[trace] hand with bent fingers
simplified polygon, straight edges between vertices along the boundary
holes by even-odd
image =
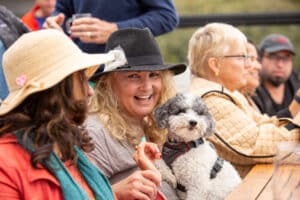
[[[156,198],[157,192],[157,186],[160,184],[161,180],[160,174],[158,174],[152,170],[145,170],[141,171],[137,171],[128,177],[113,185],[112,188],[118,200],[137,200],[135,199],[144,200],[152,200]]]
[[[79,38],[82,42],[89,43],[103,44],[107,42],[109,36],[118,29],[117,24],[115,23],[111,23],[97,18],[91,17],[83,17],[77,19],[72,22],[72,25],[70,29],[71,35],[71,37],[75,38]]]
[[[137,163],[141,171],[137,171],[130,176],[117,183],[112,186],[114,192],[119,200],[125,199],[128,200],[133,200],[137,199],[142,200],[152,200],[157,198],[157,191],[158,193],[157,187],[160,186],[161,180],[161,176],[159,172],[155,167],[153,163],[155,159],[159,159],[161,155],[160,154],[157,145],[153,143],[145,142],[137,146],[136,150],[133,156],[134,159]]]
[[[60,30],[58,31],[63,31],[62,27],[61,27],[65,18],[65,15],[62,13],[59,14],[55,16],[51,16],[47,18],[43,25],[43,28],[46,29],[51,29],[49,28]]]
[[[140,169],[145,170],[152,170],[156,171],[157,170],[154,165],[154,161],[161,158],[161,154],[160,154],[158,146],[154,143],[147,142],[143,142],[137,146],[136,150],[134,153],[133,157]]]

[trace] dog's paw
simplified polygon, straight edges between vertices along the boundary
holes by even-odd
[[[170,176],[166,178],[168,180],[166,180],[175,190],[177,187],[177,182],[176,178],[172,173],[171,176]]]
[[[158,160],[155,163],[156,168],[158,169],[161,174],[162,177],[162,181],[163,179],[165,181],[175,189],[177,186],[177,182],[176,178],[169,167],[168,167],[162,159]]]

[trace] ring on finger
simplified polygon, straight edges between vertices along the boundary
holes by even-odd
[[[91,38],[92,37],[92,33],[90,32],[86,32],[88,38],[89,36]]]

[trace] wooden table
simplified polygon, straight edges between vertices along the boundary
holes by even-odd
[[[253,167],[252,169],[243,180],[241,184],[230,193],[226,200],[273,200],[273,194],[272,186],[273,164],[261,164]],[[280,191],[282,193],[286,196],[282,199],[289,199],[286,197],[290,194],[285,189],[287,188],[286,185],[292,185],[293,188],[300,184],[300,166],[298,165],[296,166],[289,166],[282,170],[280,180],[280,184],[282,184]],[[298,187],[292,199],[300,199],[300,187]]]

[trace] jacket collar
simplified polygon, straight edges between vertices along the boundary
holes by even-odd
[[[1,138],[0,140],[0,144],[16,143],[17,143],[17,139],[16,138],[13,134],[9,133],[5,134],[0,137]]]
[[[18,157],[14,159],[18,159],[18,163],[22,165],[22,170],[24,170],[27,175],[28,179],[28,181],[32,183],[39,180],[47,180],[58,186],[60,186],[60,184],[55,177],[40,165],[36,168],[33,167],[30,162],[30,154],[18,144],[18,140],[17,139],[13,134],[9,133],[4,135],[0,138],[0,145],[3,144],[17,144],[10,147],[13,149],[10,149],[17,152]]]

